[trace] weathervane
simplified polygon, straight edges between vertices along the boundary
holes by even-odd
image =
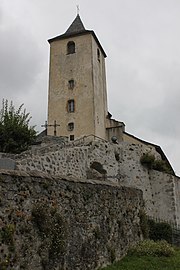
[[[79,5],[75,6],[77,7],[77,15],[79,15],[80,10]]]

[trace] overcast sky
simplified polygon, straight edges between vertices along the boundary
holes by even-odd
[[[126,131],[144,140],[160,145],[170,161],[176,173],[180,176],[180,165],[179,161],[180,151],[180,127],[179,123],[180,109],[180,0],[113,0],[109,1],[97,0],[0,0],[0,103],[3,98],[13,101],[16,106],[23,104],[32,117],[31,125],[37,125],[36,129],[40,132],[41,126],[47,118],[48,75],[49,49],[48,39],[61,34],[65,32],[76,16],[76,5],[80,5],[80,16],[87,30],[94,30],[108,56],[106,60],[108,95],[108,104],[109,110],[115,119],[122,121],[126,124]]]

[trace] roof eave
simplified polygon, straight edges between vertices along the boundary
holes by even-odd
[[[68,34],[66,33],[55,37],[48,40],[49,43],[51,43],[58,40],[64,40],[62,39],[72,38],[78,36],[89,34],[92,34],[95,40],[102,52],[105,58],[107,57],[107,56],[104,50],[97,37],[94,31],[92,30],[84,30],[86,31],[81,31],[74,33]]]

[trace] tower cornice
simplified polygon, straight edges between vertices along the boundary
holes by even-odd
[[[51,43],[55,41],[71,38],[78,36],[80,36],[90,34],[94,37],[95,40],[102,52],[104,56],[104,57],[108,57],[107,56],[103,48],[96,35],[94,31],[92,30],[86,30],[72,34],[68,34],[66,33],[55,37],[48,40],[49,43]]]
[[[51,43],[55,41],[60,40],[71,38],[78,36],[80,36],[90,34],[94,37],[95,40],[102,52],[104,56],[104,57],[108,57],[107,56],[104,50],[95,33],[93,30],[86,30],[83,24],[79,15],[80,14],[78,14],[73,22],[69,27],[65,33],[55,37],[48,40],[49,43]]]

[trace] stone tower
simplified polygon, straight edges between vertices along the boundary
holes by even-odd
[[[48,125],[53,125],[54,121],[60,125],[57,129],[57,136],[67,136],[71,140],[79,138],[83,136],[92,134],[106,139],[106,116],[108,115],[107,108],[106,76],[105,71],[105,61],[106,55],[94,31],[90,30],[86,30],[78,14],[73,22],[65,33],[49,40],[50,46],[50,58],[49,81],[48,110]],[[54,131],[53,127],[48,127],[47,132],[48,135],[53,135]]]

